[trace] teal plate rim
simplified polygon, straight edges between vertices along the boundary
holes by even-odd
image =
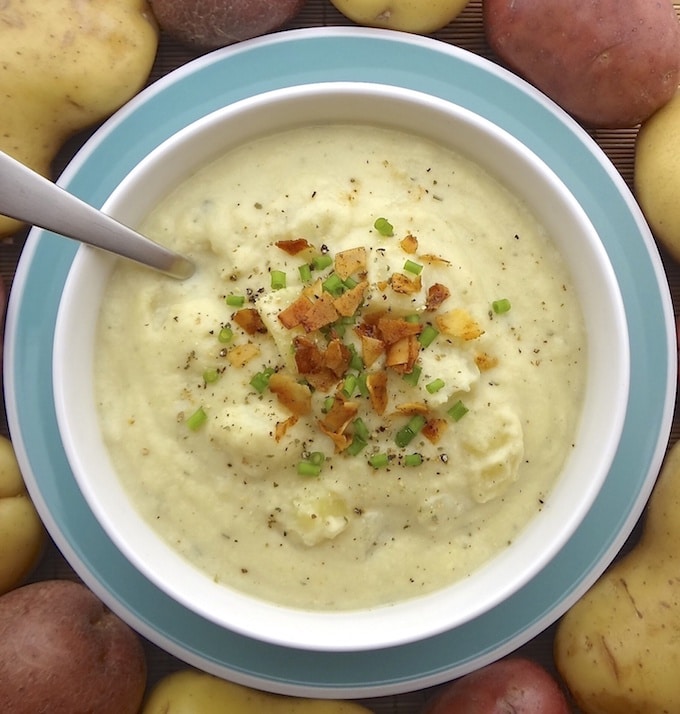
[[[614,558],[637,522],[654,484],[668,444],[675,398],[677,358],[672,304],[662,262],[642,214],[618,171],[586,132],[540,92],[488,60],[441,41],[403,33],[363,28],[315,28],[280,32],[210,53],[181,67],[144,90],[103,125],[77,154],[57,182],[91,203],[100,207],[118,182],[151,149],[195,119],[236,100],[275,88],[325,81],[367,81],[412,88],[453,101],[492,120],[522,140],[550,165],[579,199],[600,234],[620,283],[629,324],[632,376],[629,403],[622,440],[603,490],[579,530],[551,563],[511,599],[466,625],[423,641],[374,652],[332,653],[294,650],[253,640],[216,626],[180,606],[145,579],[113,545],[91,514],[74,480],[59,438],[52,392],[51,354],[55,319],[63,285],[78,246],[45,230],[31,230],[10,293],[5,339],[4,385],[11,435],[27,487],[50,534],[77,574],[107,605],[146,638],[188,664],[248,686],[298,696],[353,698],[397,694],[445,682],[512,652],[552,624],[588,589]]]

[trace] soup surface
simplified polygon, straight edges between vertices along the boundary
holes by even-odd
[[[192,257],[199,267],[191,280],[175,281],[122,261],[116,268],[105,295],[96,348],[96,390],[104,435],[118,473],[143,517],[178,551],[213,579],[268,600],[299,607],[337,610],[385,604],[424,594],[466,576],[510,543],[540,508],[572,446],[585,386],[585,336],[581,312],[567,272],[549,237],[522,203],[474,163],[427,140],[378,127],[333,125],[292,130],[238,147],[189,179],[153,211],[141,228],[147,235]]]

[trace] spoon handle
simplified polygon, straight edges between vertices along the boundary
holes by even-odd
[[[190,276],[194,270],[193,263],[186,258],[147,238],[84,202],[5,153],[0,150],[0,213],[16,219],[82,242],[143,264],[173,277],[182,279]]]

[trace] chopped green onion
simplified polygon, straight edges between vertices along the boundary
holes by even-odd
[[[219,371],[215,368],[207,368],[203,373],[203,379],[206,384],[216,382],[219,376]]]
[[[398,430],[395,436],[395,442],[398,446],[403,448],[409,444],[426,423],[426,418],[422,415],[414,415],[405,426]]]
[[[420,322],[420,318],[419,314],[415,313],[404,316],[404,320],[407,322],[416,324]]]
[[[368,460],[369,465],[376,469],[383,468],[387,466],[389,462],[389,457],[387,453],[377,453],[370,456]]]
[[[414,365],[411,372],[404,374],[402,379],[412,386],[416,386],[418,382],[422,372],[422,367],[419,365]]]
[[[202,406],[187,418],[186,423],[189,429],[195,431],[199,429],[207,420],[207,415],[205,411]]]
[[[218,334],[218,341],[221,343],[228,343],[233,337],[233,330],[227,326],[223,326]]]
[[[303,283],[310,282],[312,277],[310,264],[306,263],[299,266],[298,269],[300,278]]]
[[[322,467],[321,464],[314,463],[307,460],[303,460],[298,463],[297,471],[299,475],[303,476],[316,477],[320,475]]]
[[[385,237],[390,237],[394,235],[393,226],[387,219],[383,217],[378,217],[374,223],[374,227],[378,232],[381,235]]]
[[[425,348],[429,346],[436,338],[439,334],[438,330],[431,325],[426,325],[423,329],[418,339],[421,346]]]
[[[269,379],[275,370],[272,368],[267,368],[262,371],[254,374],[249,383],[258,393],[262,394],[267,388],[269,384]]]
[[[346,376],[343,384],[342,391],[346,396],[347,398],[351,398],[357,386],[358,380],[358,376],[351,374]]]
[[[404,270],[413,274],[418,275],[422,272],[423,266],[411,260],[406,260],[403,267]]]
[[[460,399],[446,412],[455,422],[459,420],[470,410],[466,407]]]
[[[367,446],[367,442],[356,434],[353,437],[352,441],[345,451],[352,456],[356,456]]]
[[[242,307],[245,303],[245,296],[241,295],[228,295],[226,298],[226,305],[233,307]]]
[[[346,278],[343,282],[344,285],[348,290],[354,288],[358,283],[358,281],[353,278],[351,276]]]
[[[503,298],[492,302],[492,308],[495,314],[502,314],[508,312],[511,308],[511,303],[507,298]]]
[[[353,344],[349,344],[348,349],[350,350],[351,356],[349,364],[349,368],[354,369],[360,372],[364,369],[364,364],[361,355],[357,352],[356,348]]]
[[[338,319],[334,324],[334,329],[341,328],[343,336],[348,327],[350,327],[356,324],[356,318],[353,314],[352,316],[343,316]],[[348,347],[352,348],[351,343]]]
[[[403,461],[405,466],[411,467],[420,466],[423,462],[423,456],[419,453],[414,453],[405,455]]]
[[[332,273],[323,281],[322,285],[322,289],[334,296],[338,296],[344,292],[345,287],[340,277],[336,273]]]
[[[367,383],[368,374],[365,372],[361,372],[358,376],[357,380],[357,384],[360,395],[364,397],[370,397],[370,392]]]
[[[271,281],[271,286],[272,290],[278,290],[282,289],[286,287],[286,272],[279,270],[272,270],[270,275]]]
[[[323,464],[326,458],[324,453],[320,451],[316,451],[310,453],[307,459],[309,462],[314,464],[319,465]]]
[[[312,267],[316,270],[322,270],[326,268],[332,264],[333,260],[331,256],[327,254],[324,254],[313,257],[312,262]]]
[[[431,394],[435,393],[442,389],[446,385],[443,379],[437,378],[431,382],[426,385],[426,390]]]
[[[368,428],[363,420],[359,417],[352,422],[353,431],[355,435],[367,442],[369,438],[369,432]]]
[[[335,401],[335,397],[329,396],[324,399],[321,412],[322,411],[324,413],[328,413],[332,408]]]

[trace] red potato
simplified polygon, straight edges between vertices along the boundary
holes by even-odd
[[[490,46],[502,61],[587,126],[616,128],[636,126],[672,98],[680,79],[680,27],[672,2],[668,0],[576,0],[566,4],[559,0],[484,0],[483,9],[485,32]]]
[[[140,710],[146,684],[146,664],[141,641],[127,625],[101,603],[91,591],[81,584],[64,580],[50,580],[23,586],[0,597],[0,713],[5,714],[135,714]]]
[[[200,49],[213,49],[265,34],[279,28],[297,15],[305,4],[305,0],[150,0],[151,7],[159,25],[166,33],[184,44]]]
[[[543,668],[533,661],[519,657],[509,657],[482,668],[453,682],[442,690],[426,707],[423,714],[571,714],[564,694],[554,678]]]

